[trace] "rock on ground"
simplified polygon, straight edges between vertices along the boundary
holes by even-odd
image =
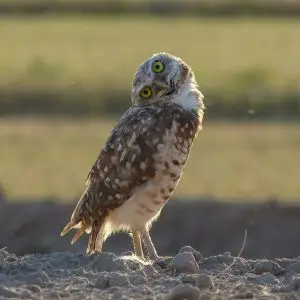
[[[228,253],[215,256],[205,257],[190,247],[184,247],[173,257],[162,258],[159,262],[142,261],[131,255],[117,255],[105,252],[88,256],[84,254],[68,253],[56,253],[44,255],[33,254],[22,256],[17,256],[8,252],[4,249],[0,249],[0,299],[100,299],[125,300],[134,299],[161,300],[236,299],[254,298],[259,299],[300,299],[300,258],[291,259],[251,260],[240,257],[233,257]]]

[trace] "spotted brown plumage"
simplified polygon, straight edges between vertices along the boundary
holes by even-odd
[[[150,58],[141,65],[135,75],[132,90],[132,99],[133,105],[123,116],[115,127],[91,169],[87,181],[86,188],[62,234],[63,235],[73,228],[78,229],[71,242],[75,242],[85,231],[89,234],[87,253],[92,253],[102,250],[102,245],[106,238],[114,231],[125,230],[131,233],[136,254],[143,258],[142,241],[150,258],[154,260],[158,257],[149,234],[151,223],[158,217],[161,210],[172,194],[181,176],[188,157],[191,146],[198,132],[201,128],[204,108],[202,95],[198,89],[194,76],[189,66],[180,59],[165,53],[160,53]],[[154,63],[157,68],[162,71],[157,74],[153,68]]]

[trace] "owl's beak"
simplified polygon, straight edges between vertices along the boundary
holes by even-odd
[[[175,83],[174,82],[174,78],[171,78],[170,82],[168,83],[167,83],[164,81],[157,81],[159,80],[154,81],[155,86],[158,88],[158,93],[159,91],[160,96],[168,96],[174,93],[174,91],[175,93],[177,88]]]
[[[154,83],[155,87],[157,88],[157,92],[160,96],[164,96],[169,90],[170,88],[169,84],[164,81],[155,80]]]
[[[168,89],[169,87],[169,86],[166,82],[157,80],[154,81],[155,86],[156,86],[162,90],[164,89]]]

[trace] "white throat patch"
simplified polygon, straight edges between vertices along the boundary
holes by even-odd
[[[197,85],[193,82],[189,82],[184,84],[181,88],[179,92],[174,98],[172,102],[182,106],[184,109],[189,110],[199,110],[203,105],[202,101],[203,97],[203,96],[199,90],[198,91]]]

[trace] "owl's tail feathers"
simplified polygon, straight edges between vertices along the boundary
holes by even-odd
[[[73,229],[77,229],[77,231],[73,237],[71,241],[71,244],[74,244],[88,228],[90,226],[87,224],[83,225],[82,222],[76,223],[75,222],[71,220],[65,227],[62,231],[60,235],[63,236],[69,232],[69,231]]]
[[[61,233],[60,235],[62,236],[66,235],[69,231],[75,227],[77,225],[72,221],[70,221],[64,228]]]
[[[74,229],[78,229],[71,241],[71,245],[72,244],[80,238],[80,236],[91,226],[84,219],[81,214],[82,210],[82,206],[85,200],[87,200],[88,196],[88,186],[85,191],[82,195],[77,204],[73,212],[70,220],[66,226],[65,226],[60,235],[63,236],[67,234],[70,230]]]

